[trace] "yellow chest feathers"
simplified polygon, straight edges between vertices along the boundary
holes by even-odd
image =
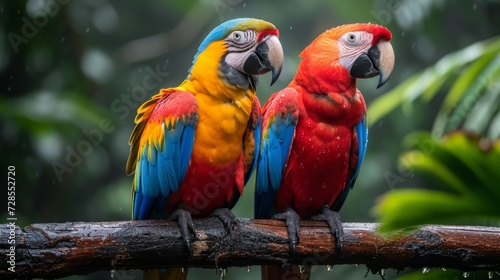
[[[226,164],[234,161],[238,159],[242,152],[242,148],[243,137],[251,113],[253,97],[245,96],[237,100],[233,99],[221,100],[209,95],[201,94],[195,95],[199,106],[199,119],[195,134],[195,142],[193,155],[199,159],[205,159],[214,164]]]

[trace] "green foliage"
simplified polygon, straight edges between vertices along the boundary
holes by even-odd
[[[428,280],[432,280],[455,279],[464,279],[468,278],[473,279],[492,279],[495,273],[491,271],[489,272],[484,271],[466,272],[462,272],[455,270],[448,270],[444,271],[440,269],[431,269],[427,272],[419,272],[411,273],[398,277],[398,280],[419,280],[423,279]]]
[[[500,225],[500,196],[498,164],[500,160],[500,141],[495,142],[487,140],[461,132],[456,132],[449,135],[442,140],[436,140],[428,133],[423,132],[411,134],[403,141],[412,150],[403,154],[400,159],[400,169],[413,173],[427,182],[434,189],[399,189],[386,194],[375,210],[376,214],[382,223],[380,230],[389,231],[417,225],[430,223],[441,224],[469,224],[486,225],[493,224]]]
[[[449,85],[449,90],[434,123],[433,133],[437,136],[441,136],[448,132],[456,129],[463,125],[467,130],[482,134],[494,139],[500,135],[500,109],[497,105],[500,100],[500,85],[497,81],[500,77],[500,37],[496,37],[473,44],[465,48],[447,55],[442,58],[433,65],[412,76],[373,102],[369,108],[370,116],[369,120],[371,124],[375,123],[395,109],[400,106],[410,110],[412,102],[419,98],[429,102],[442,90]]]

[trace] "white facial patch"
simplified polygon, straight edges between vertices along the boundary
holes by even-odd
[[[338,41],[338,45],[340,53],[340,62],[349,72],[355,60],[362,54],[367,52],[371,45],[373,38],[373,34],[363,31],[357,31],[344,34]]]

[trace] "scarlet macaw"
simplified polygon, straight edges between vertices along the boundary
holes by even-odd
[[[156,213],[166,212],[170,219],[177,219],[183,240],[190,250],[190,231],[194,234],[191,216],[202,217],[215,212],[226,224],[234,218],[232,213],[216,212],[222,208],[232,208],[241,194],[244,186],[254,168],[260,141],[260,127],[261,123],[260,104],[256,96],[257,76],[272,71],[272,85],[279,76],[283,61],[283,54],[276,27],[268,22],[256,19],[240,18],[225,22],[213,29],[200,45],[186,79],[177,87],[163,89],[140,107],[135,120],[136,125],[130,137],[130,153],[126,168],[127,175],[135,173],[132,190],[133,210],[133,219],[140,220],[158,217]],[[165,271],[166,279],[181,279],[187,276],[181,269]],[[147,280],[159,277],[157,272],[145,273]]]
[[[368,131],[366,124],[366,108],[363,96],[356,86],[356,78],[369,78],[379,75],[379,88],[390,78],[394,64],[394,54],[390,41],[392,36],[389,30],[381,26],[373,24],[347,24],[328,30],[320,35],[300,53],[301,59],[296,75],[287,88],[273,94],[263,108],[262,142],[257,171],[255,202],[255,218],[274,218],[286,220],[288,230],[290,246],[293,253],[298,239],[299,219],[314,219],[327,221],[336,239],[338,249],[341,249],[343,234],[342,226],[337,212],[343,204],[358,175],[366,151]],[[264,279],[276,279],[286,271],[277,271],[270,266],[262,268]]]

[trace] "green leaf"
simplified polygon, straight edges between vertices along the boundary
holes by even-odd
[[[374,210],[374,214],[380,217],[381,226],[380,231],[386,232],[423,224],[449,224],[451,221],[458,222],[466,217],[477,215],[481,215],[485,211],[482,203],[477,201],[471,196],[462,196],[450,194],[440,191],[412,189],[404,189],[387,193],[382,200]]]
[[[379,219],[382,224],[380,228],[384,231],[389,231],[422,224],[437,223],[447,224],[462,223],[473,224],[498,223],[500,219],[500,189],[497,184],[500,180],[500,172],[498,172],[498,164],[500,160],[500,141],[494,142],[465,133],[457,132],[449,135],[441,141],[432,138],[431,133],[413,133],[404,140],[405,145],[413,149],[400,157],[400,164],[408,170],[412,171],[426,182],[428,187],[434,190],[406,189],[399,189],[386,194],[374,209],[374,213]]]

